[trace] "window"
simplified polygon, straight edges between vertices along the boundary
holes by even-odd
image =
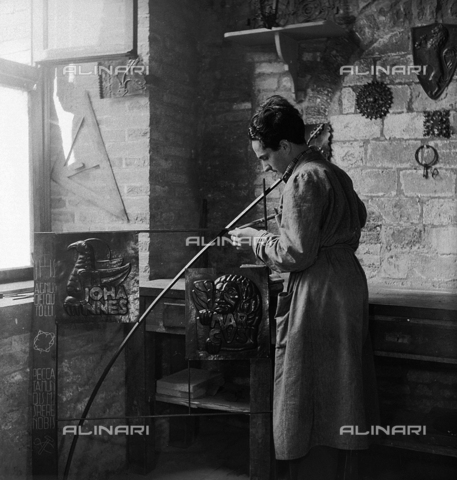
[[[43,220],[45,216],[45,201],[49,194],[47,193],[48,185],[42,181],[44,170],[42,150],[42,115],[41,111],[42,97],[39,86],[37,68],[2,59],[0,59],[0,163],[1,167],[0,184],[0,283],[28,280],[32,278],[33,231],[38,231],[47,226]]]
[[[2,269],[8,268],[31,267],[31,219],[29,157],[29,111],[28,92],[3,86],[0,86],[0,162],[2,173],[0,177],[0,265]]]

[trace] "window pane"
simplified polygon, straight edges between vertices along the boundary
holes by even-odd
[[[35,0],[33,4],[33,56],[35,61],[71,59],[124,54],[134,49],[134,20],[135,2],[131,0],[46,0]]]
[[[30,266],[31,238],[31,228],[29,178],[29,133],[28,100],[27,92],[0,86],[0,163],[1,167],[0,184],[0,269]]]
[[[30,0],[0,0],[0,57],[9,60],[30,65],[31,63],[31,36],[32,32],[31,25],[31,7]]]

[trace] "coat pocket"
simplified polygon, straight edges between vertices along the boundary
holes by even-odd
[[[276,321],[276,348],[285,348],[287,343],[288,326],[289,322],[290,308],[293,292],[283,292],[278,295],[278,300],[275,317]]]

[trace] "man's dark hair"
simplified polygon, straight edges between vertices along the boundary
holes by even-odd
[[[275,151],[279,149],[280,140],[287,140],[293,143],[300,144],[305,143],[305,128],[303,120],[299,111],[284,98],[278,95],[274,95],[266,100],[259,108],[252,117],[248,131],[250,140],[258,140],[261,144],[263,148],[270,148]]]

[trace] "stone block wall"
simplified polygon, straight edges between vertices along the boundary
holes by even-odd
[[[329,119],[333,127],[333,159],[351,175],[356,188],[368,207],[369,217],[358,254],[371,283],[417,288],[453,290],[457,284],[457,244],[455,238],[455,203],[457,168],[455,157],[457,125],[455,108],[457,83],[455,78],[438,100],[431,100],[420,85],[416,75],[398,70],[394,74],[392,68],[413,65],[410,28],[430,24],[436,21],[455,23],[457,16],[448,3],[437,1],[433,5],[420,2],[379,2],[361,8],[354,24],[354,30],[360,41],[361,52],[352,64],[359,72],[369,72],[374,60],[388,73],[381,71],[376,77],[387,84],[393,93],[393,102],[389,113],[382,119],[368,120],[358,112],[355,98],[361,86],[372,80],[372,76],[357,75],[357,71],[343,76],[341,86],[335,93],[329,113]],[[449,139],[424,136],[424,111],[450,109],[450,122],[454,132]],[[426,179],[422,176],[423,170],[415,161],[415,152],[424,143],[436,148],[439,158],[436,168],[440,175]]]

